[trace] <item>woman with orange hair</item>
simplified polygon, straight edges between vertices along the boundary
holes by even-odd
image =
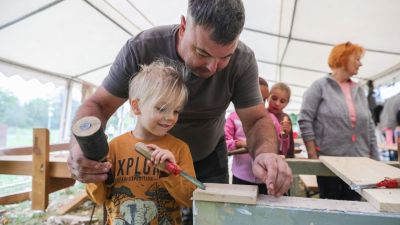
[[[367,99],[362,88],[355,82],[351,78],[357,74],[359,69],[362,65],[360,60],[365,51],[361,46],[347,42],[335,46],[332,50],[329,57],[328,62],[332,72],[326,76],[315,81],[305,93],[299,117],[299,123],[302,136],[308,152],[308,158],[313,159],[317,159],[319,155],[336,156],[361,156],[368,157],[379,160],[377,148],[377,144],[374,132],[375,127],[368,106]],[[320,198],[336,199],[343,200],[359,200],[362,198],[357,193],[351,190],[347,184],[337,177],[329,177],[317,176]]]

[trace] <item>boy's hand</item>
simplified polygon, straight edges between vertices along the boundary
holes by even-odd
[[[169,150],[160,148],[156,145],[152,144],[149,144],[146,146],[153,150],[151,154],[151,163],[155,165],[155,166],[166,161],[168,161],[174,164],[176,164],[176,161],[174,156]]]

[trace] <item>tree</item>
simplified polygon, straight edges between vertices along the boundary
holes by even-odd
[[[26,122],[23,127],[47,127],[48,117],[48,108],[49,104],[47,100],[41,99],[33,99],[24,105],[24,110],[26,114]]]
[[[14,96],[14,95],[7,91],[0,89],[0,123],[2,123],[6,124],[10,126],[17,126],[21,119],[20,117],[21,115],[21,107],[19,103],[18,98]]]

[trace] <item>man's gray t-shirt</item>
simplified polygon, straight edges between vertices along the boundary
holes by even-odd
[[[227,67],[208,78],[201,78],[193,74],[186,70],[186,82],[189,92],[189,97],[186,105],[180,115],[177,123],[170,133],[186,142],[189,145],[192,155],[194,161],[198,161],[209,155],[215,148],[218,142],[224,134],[225,112],[231,100],[236,108],[244,108],[254,106],[262,102],[258,81],[258,70],[254,54],[251,49],[241,42],[240,41]],[[128,98],[129,84],[131,77],[135,75],[143,64],[149,64],[155,60],[161,58],[166,58],[182,62],[176,51],[176,37],[179,26],[175,25],[163,26],[144,31],[128,41],[122,48],[112,66],[108,75],[103,82],[105,89],[114,95],[123,98]]]

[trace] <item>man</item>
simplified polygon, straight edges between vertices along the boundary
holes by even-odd
[[[276,154],[277,150],[277,141],[272,122],[265,111],[258,87],[258,71],[254,53],[238,39],[244,25],[244,8],[241,0],[209,0],[205,1],[189,0],[187,19],[182,15],[180,25],[163,26],[144,31],[128,41],[118,55],[112,66],[109,74],[103,83],[89,99],[85,101],[77,112],[76,119],[89,115],[96,116],[101,119],[104,126],[111,115],[128,99],[128,82],[138,70],[141,64],[149,64],[157,58],[166,58],[183,62],[185,66],[184,73],[189,92],[188,103],[180,114],[180,118],[171,133],[187,143],[191,149],[197,178],[203,182],[228,183],[228,171],[226,149],[224,138],[224,121],[225,111],[232,100],[243,124],[248,140],[248,146],[254,159],[253,168],[254,175],[266,182],[270,195],[280,196],[289,190],[292,180],[292,173],[286,162]],[[75,140],[73,140],[68,163],[72,176],[82,182],[92,182],[106,180],[106,173],[110,168],[109,163],[102,163],[89,160],[85,158]]]

